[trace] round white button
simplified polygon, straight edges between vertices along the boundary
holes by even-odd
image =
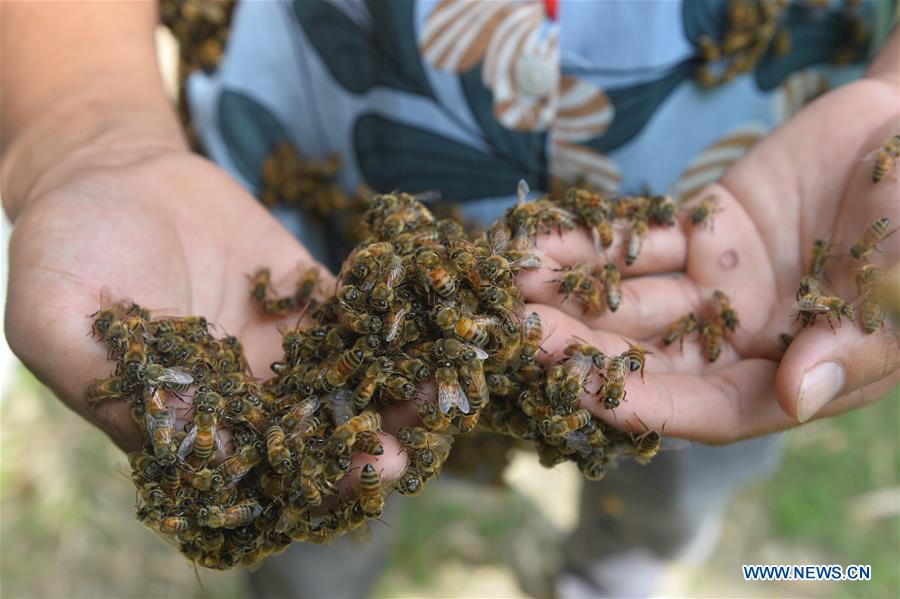
[[[558,86],[559,74],[558,62],[551,56],[546,56],[523,54],[518,57],[515,67],[515,76],[518,89],[520,93],[535,96],[546,96]]]

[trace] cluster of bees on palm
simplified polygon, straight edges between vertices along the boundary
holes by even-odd
[[[630,260],[635,259],[648,226],[675,223],[675,204],[668,196],[609,199],[581,190],[571,189],[562,199],[525,201],[528,186],[521,182],[517,203],[488,230],[471,237],[452,219],[438,219],[413,196],[401,192],[374,196],[364,218],[370,234],[343,263],[334,295],[317,302],[318,270],[304,271],[293,294],[276,298],[266,268],[251,274],[249,299],[263,316],[300,312],[297,326],[283,330],[283,357],[271,365],[274,375],[264,382],[251,375],[240,341],[232,336],[216,337],[214,326],[201,317],[155,317],[135,303],[106,303],[93,317],[93,334],[104,343],[117,368],[110,378],[94,382],[86,391],[89,403],[124,401],[144,435],[143,450],[128,456],[139,498],[137,518],[173,542],[194,564],[219,569],[252,564],[298,540],[321,544],[380,517],[387,494],[416,495],[441,472],[456,435],[479,428],[533,443],[543,465],[574,461],[589,480],[602,478],[610,461],[628,456],[645,463],[658,451],[662,435],[647,428],[639,436],[611,428],[578,405],[579,395],[589,392],[610,411],[625,401],[627,379],[642,374],[647,350],[636,344],[618,356],[573,338],[558,361],[546,367],[537,359],[547,333],[537,313],[523,314],[523,295],[514,283],[517,272],[541,266],[532,249],[536,236],[585,226],[593,230],[600,250],[612,243],[605,230],[617,215],[628,217]],[[396,432],[409,465],[397,481],[383,481],[377,468],[358,457],[383,455],[381,407],[403,405],[418,413],[417,424]],[[559,272],[561,290],[583,300],[587,310],[616,310],[621,300],[618,274],[607,268],[600,276],[603,292],[582,280],[568,290],[573,272]],[[172,409],[180,404],[188,422],[178,426]]]

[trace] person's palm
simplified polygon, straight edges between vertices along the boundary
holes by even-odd
[[[782,332],[797,333],[793,318],[798,283],[808,268],[809,252],[815,239],[827,239],[837,244],[831,252],[843,257],[827,261],[828,287],[845,300],[856,299],[855,269],[863,264],[846,256],[850,246],[875,219],[887,216],[897,221],[897,181],[891,177],[877,186],[871,183],[872,164],[859,159],[894,134],[897,100],[886,85],[866,80],[826,95],[772,134],[728,170],[719,183],[699,193],[697,199],[713,194],[719,199],[719,210],[714,216],[714,229],[684,225],[665,231],[652,228],[639,260],[625,273],[636,276],[625,281],[625,298],[619,312],[592,319],[580,317],[578,304],[563,304],[561,311],[542,305],[532,306],[560,330],[545,343],[548,360],[558,357],[571,334],[591,340],[610,354],[627,348],[622,335],[653,345],[644,384],[634,375],[629,380],[627,401],[615,414],[605,411],[594,396],[584,395],[584,404],[613,424],[643,431],[641,420],[674,435],[711,442],[726,442],[785,428],[809,418],[821,405],[798,408],[799,380],[810,367],[841,355],[855,354],[840,390],[857,392],[835,402],[822,413],[832,413],[878,399],[896,380],[898,337],[888,328],[866,337],[857,322],[844,322],[834,335],[824,321],[798,336],[782,359],[778,338]],[[738,330],[727,338],[721,357],[713,364],[706,361],[694,334],[680,351],[678,342],[664,349],[658,342],[669,324],[691,310],[708,319],[713,311],[712,292],[718,288],[730,296],[741,320]],[[586,259],[593,251],[587,235],[581,233],[542,241],[550,266]],[[527,297],[541,304],[554,304],[555,285],[547,283],[547,270],[523,276]],[[868,259],[883,266],[897,260],[895,240]],[[877,136],[864,138],[854,132],[878,130]],[[853,127],[841,127],[845,119],[853,119]]]
[[[66,184],[32,200],[16,223],[11,242],[10,294],[7,309],[7,329],[13,348],[27,366],[72,408],[107,431],[122,448],[131,449],[139,445],[141,436],[122,402],[108,402],[95,411],[87,405],[82,395],[90,380],[108,376],[112,368],[103,345],[87,336],[92,327],[88,316],[99,308],[102,288],[107,287],[112,299],[135,301],[160,316],[204,315],[216,328],[215,335],[235,334],[243,343],[253,374],[261,379],[271,376],[268,365],[282,355],[278,321],[258,316],[250,300],[247,275],[263,265],[271,268],[276,280],[284,279],[285,292],[290,292],[300,265],[313,263],[308,253],[274,218],[227,175],[202,158],[183,153],[171,153],[113,169],[96,169],[68,178]],[[319,295],[333,292],[334,279],[323,267]],[[295,323],[297,315],[287,317],[284,323]]]

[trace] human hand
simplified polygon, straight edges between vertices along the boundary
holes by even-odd
[[[104,345],[89,337],[92,321],[86,316],[98,310],[101,288],[107,285],[114,299],[129,299],[162,315],[202,315],[215,324],[219,335],[232,334],[242,341],[252,372],[260,378],[269,374],[269,364],[281,357],[281,339],[276,320],[259,316],[250,298],[247,276],[261,266],[270,266],[277,279],[298,273],[298,264],[313,265],[310,255],[274,218],[233,180],[209,162],[182,149],[140,153],[140,158],[101,168],[88,161],[67,170],[65,178],[27,201],[18,215],[11,239],[7,329],[10,345],[23,362],[71,408],[106,432],[124,450],[136,450],[142,443],[141,434],[124,402],[104,402],[94,409],[83,398],[90,380],[110,376],[113,366],[107,359]],[[384,453],[377,461],[385,479],[397,478],[406,465],[395,438],[383,435]],[[319,293],[332,292],[335,280],[323,267]],[[189,405],[170,397],[168,402],[184,422]],[[282,320],[294,325],[295,315]]]
[[[836,414],[877,400],[899,381],[900,341],[897,331],[887,327],[867,336],[858,323],[845,321],[834,334],[824,321],[799,333],[783,356],[778,344],[779,333],[797,330],[791,321],[798,283],[807,270],[812,241],[823,237],[837,243],[843,256],[827,262],[831,290],[846,300],[856,299],[855,270],[864,263],[847,257],[849,247],[874,220],[886,216],[897,222],[897,180],[889,178],[877,186],[871,183],[871,164],[859,159],[895,133],[897,114],[895,87],[877,80],[863,80],[832,92],[815,102],[759,144],[727,171],[719,183],[698,193],[698,198],[713,194],[719,199],[714,228],[691,228],[689,223],[667,229],[651,228],[641,254],[633,266],[624,268],[623,301],[620,310],[597,317],[585,316],[577,302],[562,303],[550,269],[588,260],[599,268],[606,260],[595,253],[591,239],[584,231],[542,238],[538,245],[546,257],[541,271],[520,273],[519,280],[531,305],[556,332],[544,342],[545,360],[558,359],[571,336],[579,336],[611,355],[628,348],[623,335],[647,345],[654,353],[647,358],[645,379],[632,375],[627,382],[627,402],[614,412],[606,410],[589,392],[582,395],[583,405],[614,426],[644,432],[643,423],[672,435],[712,443],[726,443],[787,428],[812,418]],[[740,327],[727,338],[720,358],[710,365],[692,341],[686,341],[683,354],[676,343],[665,349],[658,342],[667,325],[690,311],[709,318],[712,292],[718,288],[730,296],[740,317]],[[897,261],[897,237],[882,243],[883,253],[873,252],[869,260],[884,267]],[[853,127],[839,127],[849,115],[855,115]],[[614,251],[609,258],[622,264]]]

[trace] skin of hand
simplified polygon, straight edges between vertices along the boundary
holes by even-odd
[[[255,376],[269,377],[269,364],[282,356],[278,320],[260,317],[250,299],[247,276],[261,266],[271,267],[278,290],[289,293],[300,270],[315,263],[305,249],[253,198],[217,166],[187,150],[156,75],[143,96],[156,95],[164,101],[136,108],[129,97],[121,101],[128,105],[107,107],[104,100],[48,102],[46,114],[29,119],[29,108],[6,86],[2,103],[32,125],[20,127],[3,153],[3,206],[15,224],[10,241],[6,331],[10,346],[23,363],[69,407],[107,433],[123,450],[132,451],[141,447],[141,435],[123,402],[106,402],[94,410],[84,399],[84,390],[92,380],[109,376],[113,369],[103,345],[90,337],[91,315],[100,307],[101,289],[107,286],[112,300],[133,300],[160,316],[203,315],[215,326],[214,335],[235,334],[241,341]],[[383,434],[384,456],[371,458],[384,479],[395,479],[406,467],[406,456],[393,436]],[[101,8],[75,5],[82,22],[93,23],[98,40],[110,25]],[[71,33],[55,19],[66,17],[43,13],[23,15],[60,31],[61,40]],[[183,425],[190,417],[189,404],[170,396],[167,401]],[[322,296],[334,291],[334,278],[323,268],[319,291]],[[148,16],[141,14],[111,14],[123,25]],[[5,21],[22,16],[4,6]],[[282,324],[294,326],[297,315],[283,319]],[[117,5],[113,11],[140,10]],[[24,83],[22,95],[34,90]],[[107,98],[102,88],[96,96]]]
[[[889,61],[889,77],[869,77],[838,89],[813,102],[730,167],[720,181],[688,200],[687,206],[712,193],[720,200],[713,227],[691,227],[684,218],[673,228],[651,227],[639,260],[623,270],[623,301],[618,311],[597,317],[585,316],[576,301],[562,303],[552,269],[587,261],[600,267],[608,258],[597,254],[585,230],[539,239],[538,248],[545,262],[539,271],[519,273],[529,310],[538,311],[551,335],[544,341],[543,361],[558,360],[571,337],[580,337],[613,356],[628,348],[625,336],[654,352],[647,357],[645,377],[632,373],[626,385],[627,400],[613,411],[605,410],[593,392],[602,384],[596,374],[586,385],[580,403],[611,425],[641,433],[646,425],[670,435],[718,445],[793,427],[811,419],[841,413],[876,401],[900,382],[900,333],[887,326],[867,336],[856,318],[832,329],[823,320],[799,333],[793,319],[798,283],[807,271],[812,241],[822,238],[837,244],[826,264],[827,288],[858,305],[854,271],[865,263],[849,257],[849,247],[875,219],[888,216],[895,227],[898,220],[898,180],[890,175],[876,186],[871,181],[872,162],[860,159],[895,134],[898,126],[896,61]],[[707,320],[713,315],[712,292],[718,288],[730,296],[741,326],[726,340],[719,360],[709,365],[694,335],[685,340],[683,353],[676,342],[667,348],[660,341],[668,325],[691,310]],[[900,235],[886,238],[867,260],[884,268],[895,265],[900,255]],[[797,335],[785,354],[780,351],[777,338],[783,331]],[[608,259],[622,266],[621,246],[610,253]],[[896,33],[888,49],[899,47]]]

